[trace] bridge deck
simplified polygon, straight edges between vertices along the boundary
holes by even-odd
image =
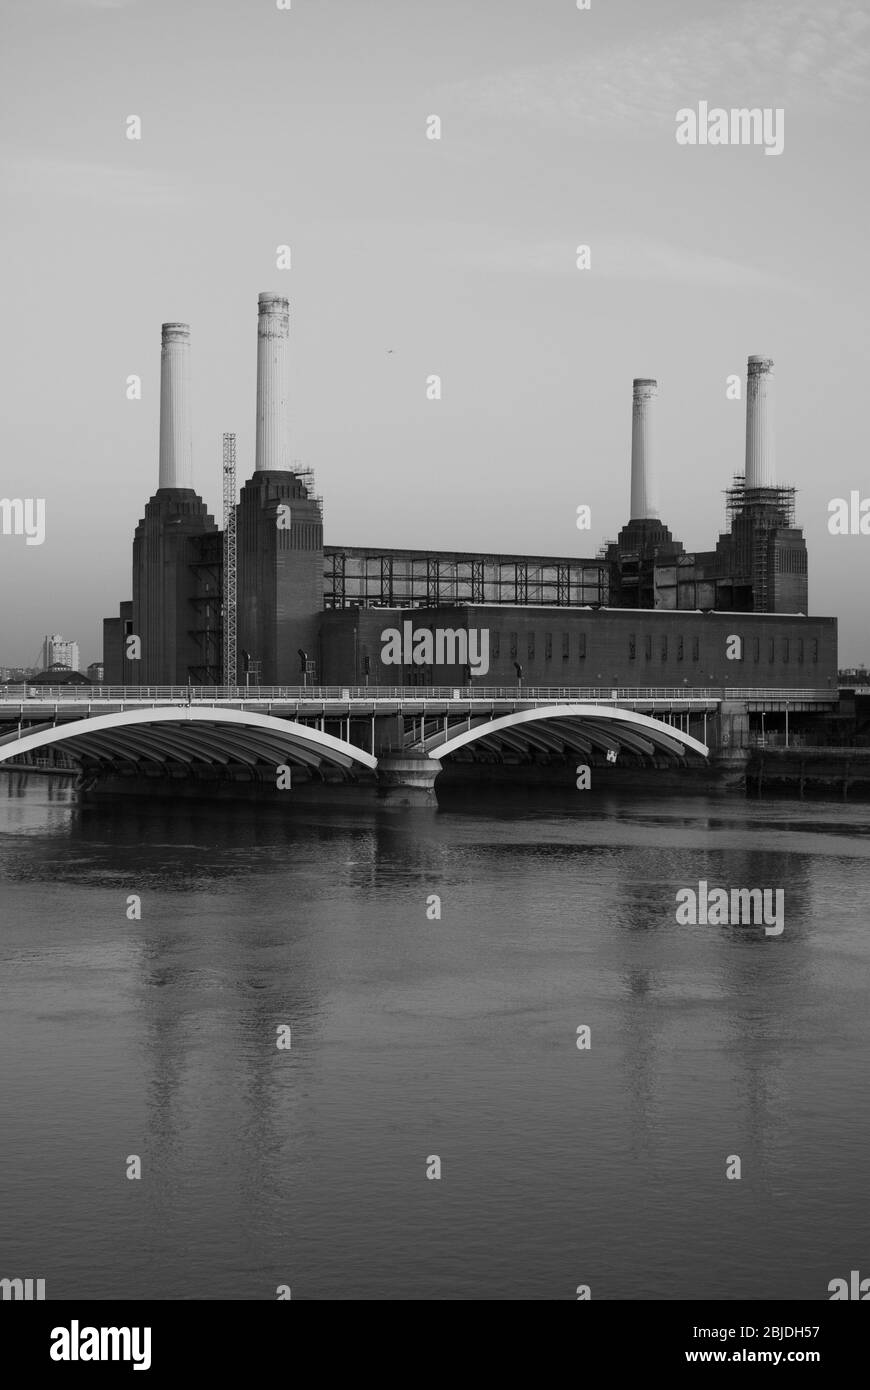
[[[412,714],[474,711],[484,709],[517,710],[544,704],[590,701],[640,709],[713,710],[723,701],[745,701],[750,711],[805,710],[834,707],[838,699],[838,691],[808,688],[572,687],[316,687],[82,686],[0,686],[0,719],[79,718],[94,713],[171,704],[222,707],[311,716]]]

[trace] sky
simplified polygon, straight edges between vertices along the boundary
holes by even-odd
[[[870,83],[870,11],[865,0],[595,0],[582,12],[573,0],[296,0],[289,11],[265,0],[6,0],[0,19],[0,273],[3,283],[0,497],[46,499],[44,544],[0,533],[0,664],[34,663],[46,632],[78,640],[84,664],[100,657],[101,620],[131,595],[131,534],[157,484],[161,322],[190,323],[195,486],[220,521],[222,431],[237,432],[240,482],[253,472],[257,293],[284,291],[291,302],[291,456],[315,471],[327,543],[590,556],[628,520],[632,378],[658,379],[658,488],[662,519],[689,551],[711,549],[725,524],[723,491],[744,463],[745,402],[727,399],[725,382],[755,353],[775,359],[778,479],[797,488],[797,518],[809,545],[810,613],[840,617],[840,666],[870,662],[865,610],[870,568],[870,536],[828,534],[830,500],[870,492],[865,419],[868,369],[867,142]],[[678,146],[675,112],[709,106],[783,108],[784,149],[773,157],[758,146]],[[576,530],[578,505],[591,506],[592,531]],[[142,376],[142,400],[125,399],[130,374]],[[128,116],[141,117],[142,140],[126,139]],[[426,379],[441,376],[442,399],[427,400]],[[576,269],[579,244],[591,247],[590,269]],[[429,116],[441,118],[441,140],[426,139]],[[291,268],[277,269],[276,249],[291,246]]]

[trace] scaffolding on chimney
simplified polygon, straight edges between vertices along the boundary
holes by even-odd
[[[751,545],[751,574],[754,612],[769,612],[769,596],[771,537],[777,530],[795,528],[795,488],[783,485],[750,488],[746,486],[744,475],[736,475],[732,484],[726,491],[726,512],[730,531],[736,540],[742,532],[743,543]]]
[[[236,433],[223,433],[223,503],[224,543],[223,566],[223,627],[224,641],[223,664],[223,682],[225,686],[236,686],[238,673],[237,656],[237,545],[236,520]]]
[[[292,472],[305,488],[309,498],[315,501],[319,509],[321,521],[323,520],[323,496],[315,493],[315,473],[313,467],[301,467],[301,459],[292,459],[291,464]]]
[[[749,515],[755,520],[764,521],[768,528],[795,528],[795,488],[783,485],[750,488],[746,486],[744,475],[736,475],[730,487],[725,490],[726,502],[726,514],[730,528],[736,515]]]

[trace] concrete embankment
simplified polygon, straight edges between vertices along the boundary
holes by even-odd
[[[746,773],[747,790],[750,794],[769,795],[779,792],[792,796],[815,796],[870,799],[870,748],[768,748],[752,749]]]
[[[294,769],[291,789],[277,789],[273,776],[255,779],[240,769],[237,778],[106,775],[98,780],[77,778],[66,770],[8,765],[0,769],[14,776],[61,777],[85,802],[123,795],[186,800],[284,801],[288,796],[297,802],[361,804],[377,799],[402,804],[435,803],[439,797],[457,791],[473,789],[508,792],[529,790],[561,792],[576,789],[580,757],[531,763],[446,761],[439,773],[436,763],[412,764],[395,758],[381,776],[365,771],[348,780],[337,768],[312,777],[305,769]],[[749,795],[870,799],[870,748],[731,748],[713,756],[709,762],[695,758],[679,764],[661,757],[652,764],[625,756],[615,765],[597,757],[590,760],[590,789],[617,795],[639,791],[726,792]]]

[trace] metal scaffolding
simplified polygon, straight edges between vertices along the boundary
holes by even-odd
[[[392,606],[397,607],[434,607],[445,605],[529,604],[572,607],[606,603],[608,592],[608,567],[604,559],[576,559],[568,557],[500,556],[476,553],[385,550],[324,546],[325,608]]]

